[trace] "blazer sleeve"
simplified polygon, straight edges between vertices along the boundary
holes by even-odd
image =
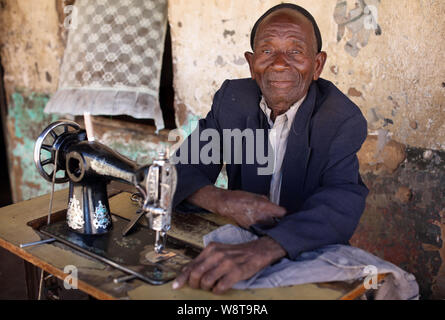
[[[367,126],[366,121],[360,113],[347,119],[340,127],[329,149],[327,164],[322,172],[319,187],[306,199],[298,212],[288,214],[273,226],[268,226],[257,224],[251,227],[255,233],[269,236],[278,242],[287,252],[290,259],[296,259],[301,252],[312,250],[325,245],[348,243],[360,219],[365,207],[365,201],[368,194],[368,190],[360,178],[358,160],[356,154],[360,149],[367,135]]]
[[[205,186],[214,184],[221,170],[223,162],[222,159],[222,141],[221,129],[218,121],[218,117],[220,109],[220,104],[224,95],[225,90],[230,80],[226,80],[221,87],[215,94],[211,109],[204,119],[199,120],[197,128],[193,131],[181,145],[173,157],[173,161],[176,165],[177,175],[177,185],[173,201],[173,209],[195,192]],[[207,129],[212,129],[220,136],[219,151],[219,160],[217,163],[203,164],[199,154],[208,141],[200,141],[200,133]]]

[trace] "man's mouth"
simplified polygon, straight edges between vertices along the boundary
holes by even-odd
[[[295,81],[283,80],[271,80],[270,79],[269,84],[271,87],[280,88],[287,88],[291,87],[295,85]]]

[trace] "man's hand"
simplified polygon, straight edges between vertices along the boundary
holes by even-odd
[[[233,219],[242,227],[247,228],[256,223],[274,223],[274,218],[280,218],[284,216],[286,212],[285,208],[279,206],[269,201],[266,196],[238,190],[224,190],[210,185],[200,189],[187,199],[191,202],[214,213]]]
[[[239,281],[247,279],[251,277],[256,273],[267,266],[286,255],[286,251],[273,239],[267,237],[263,237],[251,242],[233,245],[233,244],[210,243],[201,253],[198,257],[183,268],[182,272],[173,283],[173,289],[178,289],[187,284],[192,288],[211,291],[216,294],[222,294]]]

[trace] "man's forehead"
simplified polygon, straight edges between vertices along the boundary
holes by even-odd
[[[314,41],[313,45],[316,46],[316,42],[314,30],[311,22],[302,14],[298,11],[286,8],[284,8],[273,12],[266,17],[261,22],[255,36],[255,40],[271,37],[272,33],[280,33],[287,34],[292,33],[292,35],[305,41]]]
[[[250,40],[251,49],[255,50],[255,40],[259,31],[269,24],[282,21],[286,21],[293,24],[295,29],[298,29],[307,34],[313,35],[313,42],[316,52],[321,52],[322,46],[322,38],[317,24],[313,16],[304,8],[294,4],[288,3],[282,3],[271,8],[264,13],[255,23],[252,29]],[[309,43],[312,36],[307,37]]]
[[[298,27],[302,32],[307,33],[313,33],[312,23],[301,13],[291,9],[284,8],[276,11],[265,17],[258,27],[256,38],[261,34],[270,30],[289,29],[293,27]]]

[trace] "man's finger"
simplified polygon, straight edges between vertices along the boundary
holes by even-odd
[[[197,289],[200,288],[202,276],[210,270],[217,267],[222,257],[221,253],[204,250],[205,251],[201,252],[206,254],[201,258],[205,258],[198,261],[193,267],[190,273],[188,282],[190,287]],[[208,251],[211,254],[207,254]]]
[[[233,287],[234,284],[241,280],[245,280],[242,277],[242,273],[238,270],[240,269],[236,269],[231,272],[227,274],[226,274],[218,281],[217,285],[213,288],[212,292],[216,294],[222,294],[226,292],[228,290]]]
[[[263,212],[266,213],[267,213],[268,216],[279,217],[283,217],[286,213],[286,209],[282,207],[276,205],[272,203],[267,203],[259,209]]]
[[[181,272],[174,281],[172,285],[172,289],[176,290],[181,288],[188,282],[190,275],[190,274],[196,265],[200,264],[201,262],[205,260],[206,256],[206,250],[204,250],[195,259],[186,265],[182,268]]]
[[[212,257],[213,255],[213,250],[221,244],[210,243],[195,259],[184,267],[181,272],[177,277],[172,284],[172,289],[176,290],[181,288],[188,282],[191,288],[197,288],[196,281],[192,278],[197,276],[197,274],[192,275],[192,272],[199,270],[200,266],[207,260],[209,256]],[[199,287],[199,280],[198,285]]]
[[[231,272],[233,269],[234,265],[233,261],[229,260],[226,260],[221,263],[216,265],[216,267],[210,270],[205,274],[202,276],[200,284],[201,289],[205,290],[209,290],[212,289],[217,281],[226,274]]]
[[[285,216],[286,215],[286,211],[285,210],[281,210],[279,211],[273,212],[272,215],[274,218],[281,218]]]
[[[182,288],[187,282],[191,271],[193,262],[191,262],[185,266],[181,271],[181,272],[173,282],[172,285],[172,289],[175,290]]]

